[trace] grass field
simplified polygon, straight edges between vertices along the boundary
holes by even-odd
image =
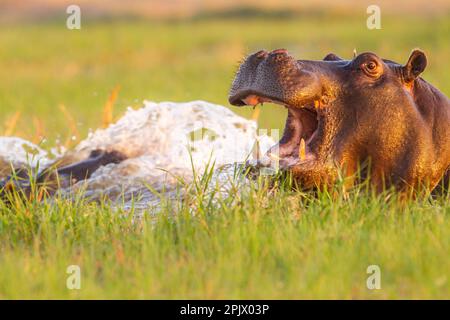
[[[450,298],[450,197],[397,201],[395,194],[374,195],[356,189],[347,197],[326,192],[316,197],[283,187],[269,189],[261,182],[260,189],[231,197],[239,199],[238,204],[229,208],[226,198],[213,207],[201,191],[194,192],[180,205],[168,202],[157,218],[145,217],[137,223],[132,221],[132,212],[113,212],[106,205],[58,200],[54,204],[30,202],[9,208],[2,204],[0,208],[0,298],[370,298]],[[308,59],[320,59],[331,51],[349,59],[355,47],[359,52],[373,51],[384,57],[405,62],[412,48],[419,47],[428,54],[429,65],[423,76],[448,96],[450,92],[449,53],[450,20],[448,16],[421,17],[409,16],[383,16],[382,30],[367,31],[365,11],[354,15],[338,16],[319,15],[285,19],[221,19],[154,23],[141,20],[109,20],[85,22],[80,31],[67,31],[64,21],[2,26],[0,37],[0,134],[22,136],[49,148],[58,142],[73,145],[102,123],[102,110],[112,89],[120,87],[114,113],[117,119],[128,106],[139,107],[143,99],[159,101],[184,101],[201,99],[227,105],[227,92],[238,63],[244,54],[261,48],[272,49],[284,46],[297,56]],[[266,105],[259,124],[263,128],[282,128],[285,117],[282,108]],[[78,264],[81,268],[81,290],[67,290],[66,267]],[[366,289],[367,267],[374,264],[381,268],[381,290]],[[251,110],[231,107],[233,111],[249,117]],[[194,217],[190,213],[193,206],[199,209]]]

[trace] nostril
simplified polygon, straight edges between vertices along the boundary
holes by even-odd
[[[286,54],[289,52],[285,49],[282,48],[274,50],[270,53],[275,55],[278,54]]]

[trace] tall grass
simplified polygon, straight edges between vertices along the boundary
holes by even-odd
[[[399,201],[398,194],[389,192],[378,195],[370,192],[362,185],[342,194],[339,184],[335,190],[306,193],[293,188],[289,176],[277,179],[262,177],[248,188],[231,188],[224,198],[212,184],[213,166],[198,175],[182,201],[163,201],[160,212],[136,218],[134,210],[112,210],[107,202],[88,203],[81,195],[71,201],[58,197],[37,202],[36,197],[8,205],[0,203],[0,298],[311,298],[447,298],[450,292],[448,282],[450,215],[449,196]],[[373,291],[366,288],[368,265],[379,265],[382,276],[382,289]],[[69,265],[79,265],[81,269],[81,290],[66,289],[66,270]]]

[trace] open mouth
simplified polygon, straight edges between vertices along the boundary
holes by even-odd
[[[313,102],[299,106],[290,105],[280,100],[272,98],[256,92],[247,92],[233,97],[233,104],[238,105],[242,105],[255,106],[266,102],[281,105],[288,109],[288,115],[284,132],[282,137],[279,142],[268,150],[267,156],[274,160],[278,160],[281,167],[289,167],[305,163],[316,160],[316,155],[313,149],[312,143],[317,136],[319,125],[322,120],[322,116],[320,113],[319,106]]]

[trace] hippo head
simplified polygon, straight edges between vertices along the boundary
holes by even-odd
[[[270,102],[284,106],[289,110],[284,133],[278,144],[269,150],[268,155],[279,159],[281,167],[289,169],[308,187],[335,180],[339,168],[345,169],[349,174],[354,174],[358,165],[370,158],[376,167],[374,179],[385,179],[385,173],[391,178],[403,179],[408,176],[410,168],[400,162],[405,160],[409,163],[425,150],[418,150],[409,143],[427,143],[426,124],[421,120],[420,99],[427,93],[421,93],[426,82],[417,77],[426,68],[427,60],[423,52],[418,50],[413,51],[406,64],[401,65],[389,60],[382,59],[373,53],[363,53],[350,60],[344,60],[333,54],[328,54],[322,61],[296,60],[283,48],[271,52],[260,51],[247,57],[238,70],[229,95],[229,102],[234,106],[255,105]],[[410,155],[409,159],[401,159],[402,152]],[[446,96],[438,98],[448,103]],[[422,132],[420,137],[415,131]]]

